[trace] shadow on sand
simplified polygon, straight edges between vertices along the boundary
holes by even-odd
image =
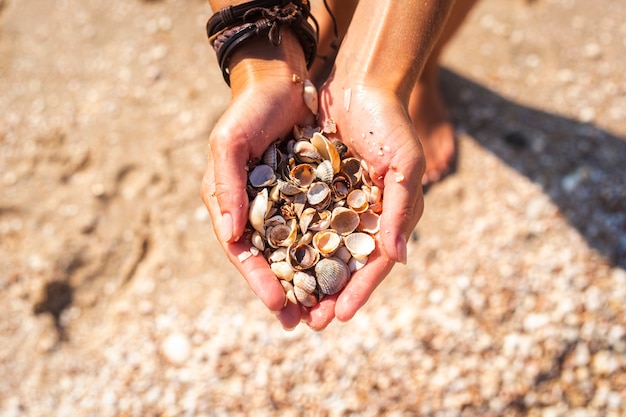
[[[445,93],[455,123],[473,137],[482,146],[497,156],[507,164],[540,186],[558,206],[562,214],[585,238],[590,246],[615,265],[626,269],[626,139],[612,134],[595,126],[554,114],[517,104],[486,88],[444,68],[441,75]]]

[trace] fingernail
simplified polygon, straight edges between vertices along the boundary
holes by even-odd
[[[232,235],[233,223],[232,216],[228,213],[223,213],[222,216],[222,221],[220,227],[220,239],[224,242],[228,242],[232,239]]]
[[[397,257],[399,262],[405,265],[406,265],[407,261],[407,248],[406,239],[403,234],[397,237],[396,245]]]

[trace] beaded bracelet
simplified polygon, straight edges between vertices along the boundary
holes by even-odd
[[[230,86],[229,62],[233,52],[241,45],[252,38],[267,37],[272,45],[279,46],[282,40],[282,27],[286,26],[295,34],[304,51],[308,69],[312,65],[317,49],[317,31],[308,23],[307,18],[311,16],[317,27],[317,23],[310,14],[310,6],[307,0],[297,0],[295,5],[293,1],[277,0],[258,0],[235,6],[229,6],[219,11],[212,16],[207,23],[207,35],[217,55],[218,61],[225,81]]]

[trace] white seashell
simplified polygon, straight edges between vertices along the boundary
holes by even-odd
[[[275,275],[282,280],[291,281],[293,278],[295,272],[288,262],[284,261],[280,261],[282,262],[277,262],[270,264],[270,268]]]
[[[304,81],[303,88],[303,98],[307,106],[315,116],[318,114],[318,94],[315,85],[308,79]]]
[[[251,238],[251,242],[254,247],[261,251],[265,250],[265,242],[262,236],[259,232],[255,230],[252,234]]]
[[[287,258],[287,248],[285,247],[280,247],[276,249],[268,256],[268,261],[272,263],[277,262],[285,261]]]
[[[375,248],[375,241],[373,237],[366,233],[357,232],[344,237],[344,243],[345,247],[349,250],[353,257],[358,260],[362,260],[368,257],[372,253]]]
[[[304,139],[298,141],[294,144],[293,153],[295,158],[301,162],[308,163],[317,163],[322,161],[322,157],[316,148],[309,140]]]
[[[295,295],[294,289],[290,289],[286,291],[286,300],[296,305],[298,304],[298,301]]]
[[[312,241],[313,245],[318,251],[322,256],[327,257],[333,255],[337,250],[340,246],[342,242],[341,236],[334,230],[330,229],[318,231],[314,236]]]
[[[323,160],[325,161],[320,162],[316,168],[316,176],[322,181],[329,184],[331,183],[334,177],[333,167],[331,162],[327,160]]]
[[[320,133],[315,133],[311,139],[311,142],[319,152],[323,159],[331,161],[333,169],[333,173],[335,174],[339,172],[341,167],[341,158],[335,146],[325,136]]]
[[[248,178],[251,185],[256,188],[260,188],[270,186],[276,182],[276,178],[275,173],[273,168],[268,165],[262,164],[257,166],[249,173]]]
[[[366,257],[365,259],[359,260],[355,258],[351,258],[349,261],[348,265],[350,272],[354,272],[361,269],[366,265],[368,258]]]
[[[330,187],[324,182],[318,182],[313,183],[309,188],[307,192],[307,200],[309,204],[313,207],[317,209],[324,209],[330,205],[332,197]]]
[[[328,295],[332,295],[342,290],[345,286],[350,276],[350,272],[348,266],[337,258],[331,257],[320,260],[315,267],[315,275],[321,292]]]
[[[301,238],[298,240],[298,244],[304,244],[308,245],[311,244],[313,239],[314,235],[312,231],[307,231],[307,232],[303,234]]]
[[[366,211],[360,214],[360,221],[359,225],[357,229],[360,231],[365,232],[371,234],[376,234],[380,229],[380,216],[376,213],[372,211]]]
[[[350,192],[346,198],[346,202],[348,206],[358,213],[361,213],[365,211],[369,208],[368,198],[366,194],[363,190],[357,189]]]
[[[294,294],[297,301],[305,307],[311,307],[315,306],[318,302],[317,297],[310,293],[299,287],[295,286],[294,289]]]
[[[263,235],[265,232],[265,218],[268,211],[271,206],[268,197],[268,192],[265,187],[253,200],[250,205],[249,212],[249,221],[253,228]]]
[[[343,207],[337,207],[333,209],[330,223],[330,227],[336,230],[339,234],[343,235],[347,235],[353,232],[357,227],[360,221],[359,215],[353,210],[349,208]]]
[[[287,260],[294,269],[298,271],[306,270],[312,268],[317,262],[320,256],[316,249],[307,244],[292,244],[288,249]]]
[[[352,259],[352,255],[349,251],[345,246],[340,246],[336,251],[334,254],[335,257],[341,260],[345,263],[348,264],[351,259]]]
[[[301,214],[299,223],[301,232],[306,234],[307,230],[317,231],[327,229],[330,225],[331,212],[327,210],[318,211],[315,207],[306,207]]]
[[[293,276],[293,285],[302,289],[312,294],[314,293],[317,285],[316,277],[308,273],[301,271],[296,271]]]

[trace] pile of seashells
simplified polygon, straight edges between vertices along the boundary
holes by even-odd
[[[248,189],[250,201],[248,235],[253,249],[262,253],[285,290],[287,301],[307,307],[315,306],[324,296],[336,294],[344,288],[353,272],[361,268],[375,248],[374,236],[379,230],[379,216],[382,210],[382,190],[371,182],[365,162],[351,157],[345,145],[337,140],[332,141],[324,135],[335,131],[313,127],[295,126],[291,138],[270,145],[260,160],[249,164]]]

